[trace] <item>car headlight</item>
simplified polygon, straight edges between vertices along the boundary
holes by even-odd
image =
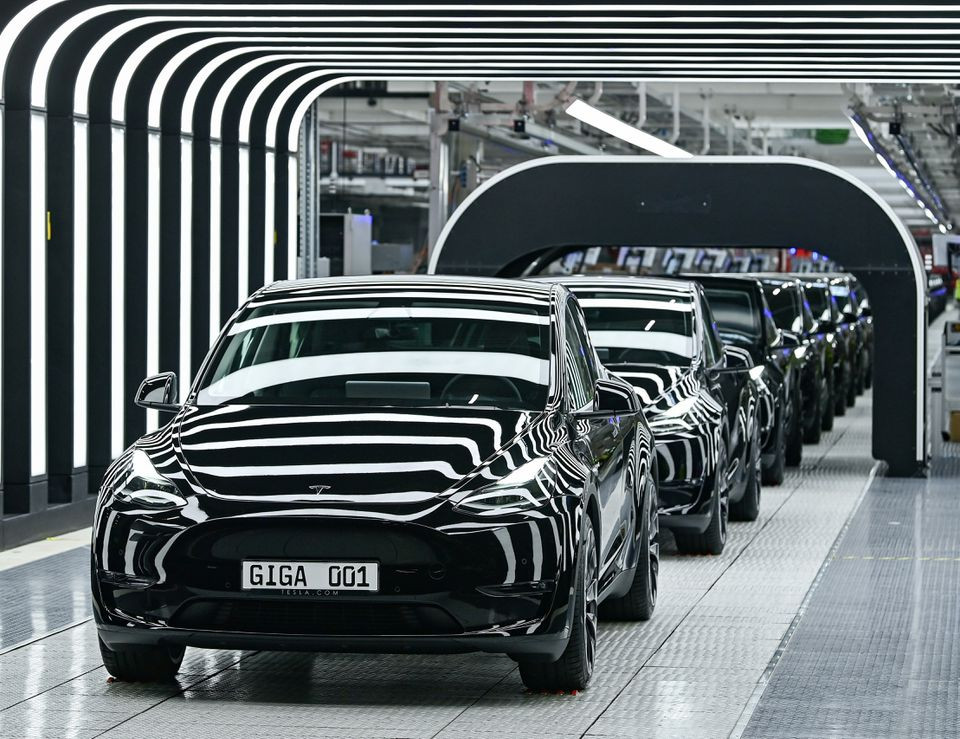
[[[180,493],[176,485],[158,472],[147,454],[136,448],[131,454],[129,468],[123,482],[113,491],[113,500],[126,505],[162,511],[178,509],[187,505],[187,501]]]
[[[551,486],[547,469],[548,459],[542,458],[522,465],[495,483],[478,489],[465,492],[462,496],[454,500],[454,507],[475,515],[501,515],[532,510],[541,506],[551,497]]]

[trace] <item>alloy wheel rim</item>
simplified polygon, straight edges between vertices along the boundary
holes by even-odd
[[[585,581],[583,622],[585,631],[584,638],[588,674],[592,672],[595,659],[597,636],[598,612],[598,564],[595,535],[591,526],[585,542],[586,552],[586,564],[584,574]]]

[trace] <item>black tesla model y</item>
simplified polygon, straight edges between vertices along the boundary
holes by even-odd
[[[749,372],[754,366],[749,354],[738,347],[724,347],[702,288],[690,280],[631,277],[574,275],[560,278],[574,293],[583,307],[594,345],[607,368],[632,384],[641,399],[656,441],[661,503],[660,525],[672,529],[679,550],[689,553],[720,554],[725,546],[728,517],[750,521],[758,517],[760,494],[760,441],[758,392]]]
[[[124,680],[169,679],[179,668],[185,646],[282,650],[405,652],[489,651],[508,654],[519,662],[522,679],[532,689],[584,688],[594,668],[599,604],[623,618],[649,619],[655,605],[658,567],[657,490],[651,436],[631,386],[600,367],[575,298],[561,285],[423,277],[341,279],[279,283],[256,292],[226,326],[180,405],[172,373],[146,379],[137,395],[139,405],[174,413],[171,422],[135,442],[109,469],[97,500],[91,581],[101,649],[108,672]]]

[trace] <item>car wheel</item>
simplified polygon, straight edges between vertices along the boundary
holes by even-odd
[[[638,534],[638,545],[640,549],[632,585],[627,594],[621,597],[608,599],[601,607],[601,614],[605,619],[619,621],[646,621],[652,617],[656,604],[659,569],[659,542],[658,501],[656,482],[656,473],[655,468],[649,475],[646,510],[639,513],[640,530]]]
[[[761,492],[760,479],[760,457],[756,442],[754,442],[754,460],[751,464],[743,496],[739,501],[730,504],[730,519],[740,521],[755,521],[759,514]]]
[[[835,398],[835,384],[831,371],[827,378],[827,398],[824,407],[824,411],[822,416],[821,427],[823,431],[832,431],[834,424],[834,414],[836,405]]]
[[[729,492],[726,479],[727,457],[725,449],[721,456],[714,483],[712,513],[706,530],[702,532],[693,532],[678,530],[674,532],[676,542],[679,552],[687,554],[709,554],[718,555],[722,553],[725,546],[729,516]]]
[[[856,383],[856,393],[858,396],[864,393],[865,389],[865,383],[866,369],[864,368],[857,374]]]
[[[793,404],[794,411],[791,420],[790,428],[787,437],[786,460],[787,466],[794,467],[799,466],[802,460],[802,446],[803,442],[801,408],[799,389],[795,393]]]
[[[762,484],[767,485],[778,485],[782,484],[785,475],[787,434],[785,426],[785,419],[781,412],[776,435],[776,443],[773,461],[769,465],[762,467],[761,478]]]
[[[597,642],[598,588],[598,577],[599,569],[596,539],[590,516],[584,516],[584,531],[582,556],[578,567],[576,591],[574,597],[574,614],[570,639],[561,657],[552,663],[523,659],[519,660],[520,676],[525,686],[531,690],[580,690],[585,688],[589,682],[594,668]]]
[[[834,387],[834,416],[845,416],[847,408],[847,397],[849,393],[848,389],[850,380],[849,381],[849,371],[844,373],[841,383],[840,388]]]
[[[98,637],[99,646],[104,665],[108,673],[118,680],[129,682],[170,682],[179,671],[185,651],[185,647],[175,647],[144,645],[133,645],[110,648]]]

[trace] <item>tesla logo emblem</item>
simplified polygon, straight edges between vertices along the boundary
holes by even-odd
[[[321,485],[315,485],[309,486],[310,490],[319,495],[330,489],[331,486],[327,485]]]

